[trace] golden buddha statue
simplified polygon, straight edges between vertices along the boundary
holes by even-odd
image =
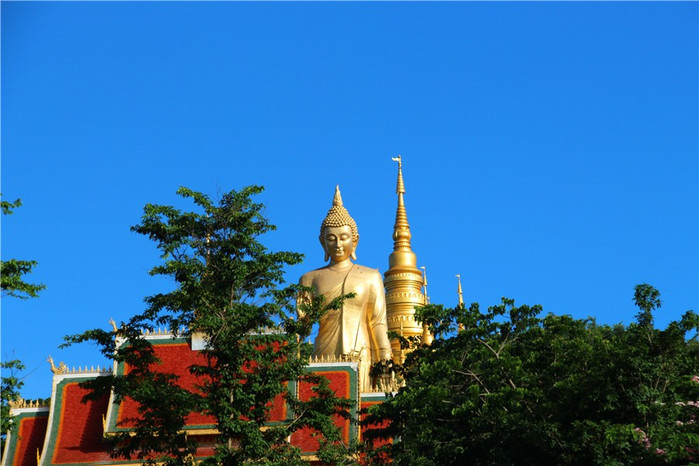
[[[378,270],[365,267],[352,262],[356,257],[355,253],[359,238],[356,224],[343,205],[339,187],[336,187],[333,204],[322,224],[319,238],[325,253],[325,259],[330,261],[326,266],[306,273],[300,279],[300,285],[314,288],[316,293],[322,294],[328,302],[339,296],[351,293],[356,294],[353,298],[345,300],[340,309],[328,311],[320,320],[318,334],[315,340],[314,353],[316,357],[345,358],[359,362],[359,382],[360,390],[366,392],[371,390],[372,384],[369,373],[372,364],[382,360],[389,360],[392,356],[391,345],[387,335],[386,307],[383,281]]]

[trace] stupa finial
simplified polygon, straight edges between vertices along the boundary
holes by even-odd
[[[398,175],[396,191],[397,194],[403,194],[405,193],[405,189],[402,172],[402,160],[401,155],[397,155],[399,156],[391,159],[398,162]]]

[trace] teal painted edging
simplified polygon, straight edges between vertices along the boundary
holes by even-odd
[[[388,398],[385,393],[379,392],[375,393],[365,393],[361,395],[361,401],[364,402],[369,402],[386,401]]]

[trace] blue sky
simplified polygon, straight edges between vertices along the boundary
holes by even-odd
[[[662,326],[697,306],[698,216],[698,3],[370,3],[2,2],[2,190],[6,200],[21,198],[25,206],[2,220],[2,257],[38,260],[39,264],[30,280],[48,285],[38,300],[2,299],[2,359],[19,358],[27,365],[24,397],[49,397],[51,388],[47,355],[73,366],[105,364],[96,347],[87,344],[59,351],[63,336],[128,318],[143,309],[143,298],[171,285],[146,273],[159,259],[149,240],[130,232],[148,202],[190,207],[173,194],[182,185],[214,195],[251,184],[265,185],[266,214],[279,229],[264,240],[270,249],[304,252],[307,261],[288,271],[289,282],[323,263],[317,233],[337,183],[360,231],[359,263],[386,271],[396,204],[394,155],[403,154],[407,209],[419,266],[427,266],[431,302],[456,304],[456,273],[462,275],[465,301],[493,305],[506,295],[521,304],[542,304],[545,312],[595,318],[602,323],[630,322],[636,312],[631,300],[635,283],[648,282],[660,289],[664,303],[655,320]]]

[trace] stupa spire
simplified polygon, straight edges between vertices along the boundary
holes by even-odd
[[[402,171],[402,157],[399,155],[391,160],[398,162],[398,172],[396,192],[398,196],[398,202],[395,219],[393,236],[394,244],[394,251],[389,258],[389,269],[396,267],[408,267],[417,271],[417,262],[416,257],[411,248],[411,241],[412,236],[407,217],[407,213],[404,200],[405,188]]]
[[[428,331],[414,320],[415,306],[422,306],[426,304],[426,297],[422,290],[425,284],[425,278],[417,266],[417,258],[411,247],[411,232],[407,217],[404,195],[406,193],[402,170],[402,159],[400,155],[391,159],[398,163],[398,172],[396,188],[398,199],[393,235],[394,245],[393,251],[389,257],[389,268],[385,274],[384,282],[386,290],[387,316],[388,328],[407,338],[413,336],[422,336],[422,341],[429,344],[431,337]],[[400,363],[404,361],[404,353],[396,339],[392,344],[394,360]]]

